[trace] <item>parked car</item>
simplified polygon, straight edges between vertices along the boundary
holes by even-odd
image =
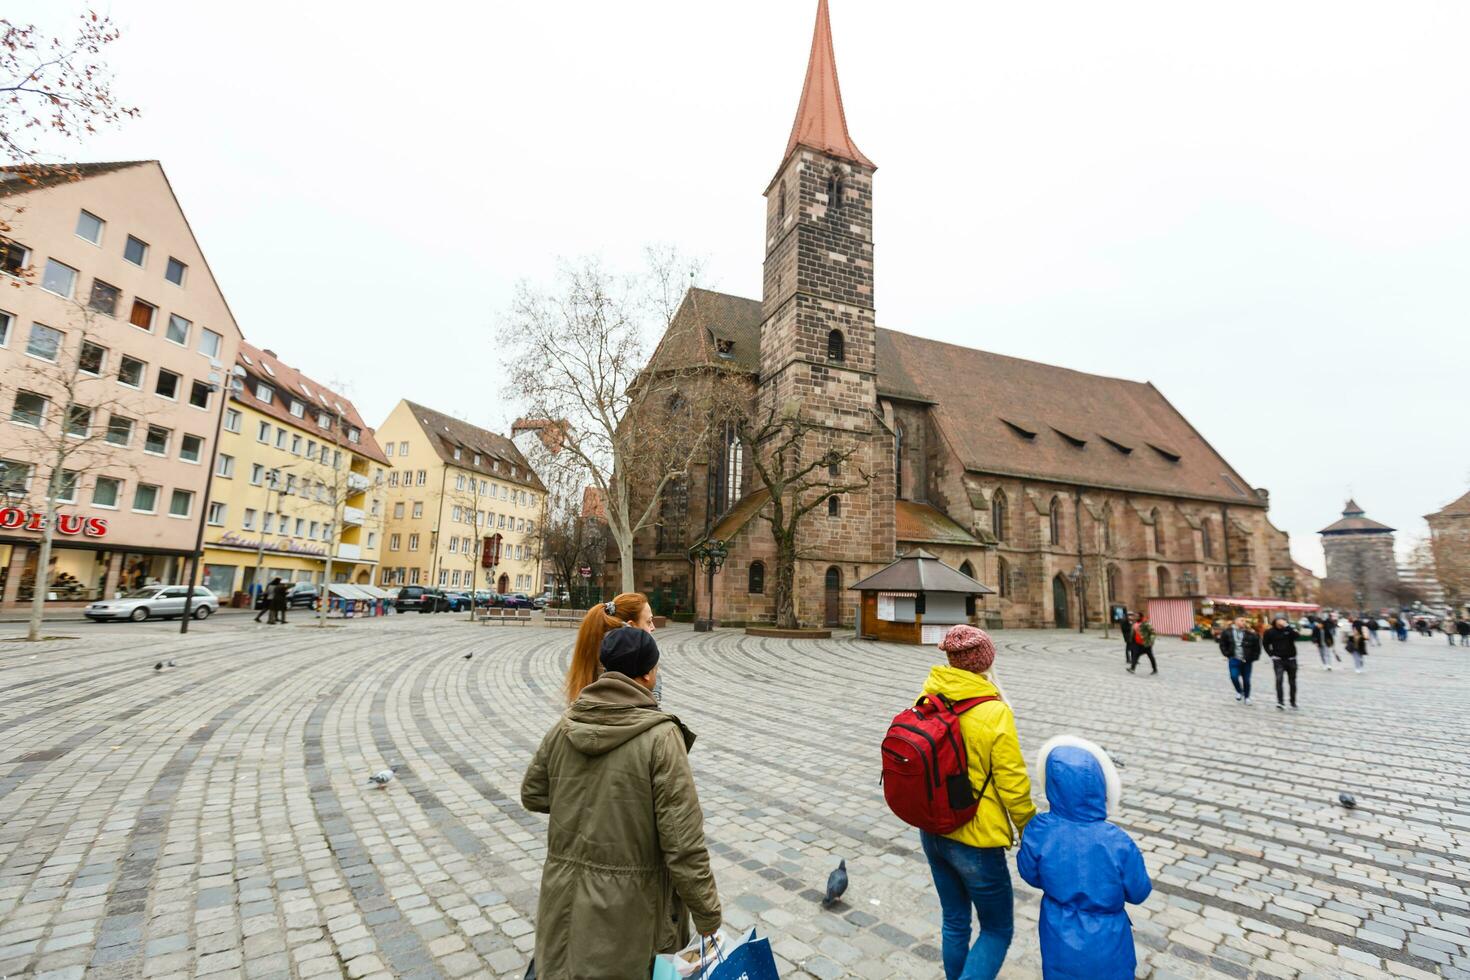
[[[319,587],[309,582],[297,582],[292,584],[287,594],[287,608],[315,608],[319,597]],[[263,590],[256,595],[254,606],[257,610],[266,608],[265,590]]]
[[[435,588],[411,585],[402,587],[394,600],[394,608],[399,613],[414,611],[425,613],[446,611],[449,607],[448,600],[442,592]]]
[[[447,609],[452,612],[464,611],[469,609],[472,601],[471,597],[463,593],[450,591],[443,594],[445,599],[448,604]]]
[[[500,605],[506,608],[529,609],[537,608],[529,596],[521,593],[507,593],[500,596]]]
[[[139,622],[152,618],[175,618],[183,616],[185,603],[189,596],[187,586],[160,585],[133,590],[116,599],[100,600],[85,607],[84,614],[91,621],[119,620],[123,619]],[[194,586],[190,615],[197,620],[206,619],[220,608],[219,599],[206,587]]]
[[[477,608],[486,608],[494,605],[494,593],[487,590],[477,590],[473,595],[474,601]]]

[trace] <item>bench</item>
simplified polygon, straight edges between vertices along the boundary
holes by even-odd
[[[549,608],[544,609],[544,623],[549,626],[565,626],[574,628],[579,626],[587,611],[574,608]]]
[[[482,611],[482,625],[529,625],[531,621],[531,610],[525,609],[514,609],[490,608]]]

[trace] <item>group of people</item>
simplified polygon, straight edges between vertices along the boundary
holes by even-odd
[[[288,597],[291,587],[279,577],[274,577],[264,589],[264,602],[254,619],[257,624],[268,613],[267,625],[285,624],[288,606]]]
[[[538,910],[534,970],[540,980],[649,977],[657,954],[681,951],[695,935],[714,943],[723,917],[704,834],[703,819],[688,755],[696,736],[661,704],[659,658],[651,611],[643,595],[630,592],[589,610],[580,627],[565,682],[566,709],[542,739],[521,784],[525,809],[550,815]],[[962,738],[974,815],[951,833],[919,833],[942,910],[942,961],[946,980],[975,980],[997,976],[1014,935],[1013,896],[1006,850],[1019,844],[1016,866],[1023,880],[1043,891],[1039,935],[1045,976],[1132,979],[1137,961],[1125,904],[1145,901],[1152,887],[1140,850],[1127,833],[1107,820],[1118,805],[1120,779],[1106,751],[1080,738],[1058,737],[1042,748],[1036,769],[1051,810],[1038,815],[1012,712],[995,674],[995,646],[985,631],[964,624],[949,629],[940,645],[947,662],[932,668],[921,695],[966,708],[955,721]]]

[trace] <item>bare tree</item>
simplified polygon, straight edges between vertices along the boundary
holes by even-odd
[[[110,473],[137,473],[126,449],[141,435],[145,442],[168,438],[168,434],[149,425],[151,415],[146,397],[118,383],[118,366],[105,364],[107,351],[97,340],[96,319],[100,314],[89,306],[73,302],[65,331],[34,325],[26,347],[31,356],[22,367],[8,373],[4,384],[11,403],[8,452],[19,458],[0,462],[0,482],[11,507],[24,502],[42,516],[39,549],[27,636],[30,641],[40,639],[48,584],[46,580],[55,534],[96,534],[96,528],[79,517],[59,514],[62,506],[76,500],[83,482],[105,469]]]
[[[738,422],[738,433],[761,485],[771,496],[758,515],[769,524],[777,550],[774,589],[777,628],[796,629],[795,577],[801,527],[806,516],[832,498],[869,488],[872,477],[858,468],[858,480],[843,479],[842,470],[858,451],[856,443],[832,446],[822,453],[812,453],[811,436],[818,426],[802,417],[796,409],[778,413],[773,406],[763,414],[742,416]]]
[[[1445,601],[1458,609],[1470,602],[1470,529],[1452,524],[1432,531],[1428,547],[1431,560],[1426,563],[1443,590]]]
[[[648,250],[648,269],[638,276],[616,278],[592,259],[562,266],[555,289],[543,291],[521,283],[501,333],[501,344],[513,351],[511,386],[528,416],[568,422],[561,450],[584,470],[587,480],[605,496],[609,533],[620,554],[622,591],[634,590],[634,538],[639,531],[656,523],[661,496],[672,481],[684,478],[707,443],[714,415],[707,406],[692,404],[680,385],[689,380],[691,371],[661,371],[657,363],[647,364],[647,339],[652,330],[666,331],[671,324],[685,277],[673,251]],[[638,425],[624,424],[636,416]]]

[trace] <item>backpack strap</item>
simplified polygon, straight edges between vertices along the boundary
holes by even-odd
[[[983,703],[1002,700],[997,694],[951,702],[941,696],[936,696],[957,716]],[[976,797],[977,801],[983,799],[987,790],[993,779],[993,765],[988,769],[985,782]]]

